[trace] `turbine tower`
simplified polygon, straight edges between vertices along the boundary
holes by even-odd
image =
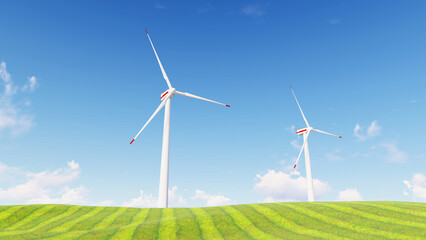
[[[161,94],[161,103],[139,132],[137,134],[130,143],[131,145],[149,123],[165,105],[164,127],[163,132],[162,154],[161,161],[160,179],[159,188],[159,208],[168,208],[168,186],[169,164],[169,156],[170,122],[170,113],[171,101],[172,97],[176,94],[205,101],[229,107],[231,106],[211,100],[188,93],[178,91],[174,88],[172,86],[169,80],[158,56],[147,30],[145,29],[148,38],[150,42],[156,57],[164,78],[169,88]]]
[[[312,128],[309,124],[301,108],[299,103],[293,90],[290,85],[290,88],[292,92],[304,120],[306,124],[306,128],[297,129],[297,135],[303,135],[303,138],[304,142],[302,146],[295,164],[294,167],[295,169],[300,157],[303,150],[305,154],[306,177],[306,178],[308,186],[308,201],[312,202],[315,201],[313,185],[313,181],[311,169],[309,150],[308,143],[308,138],[311,131],[312,131],[333,136],[341,138],[343,137]]]

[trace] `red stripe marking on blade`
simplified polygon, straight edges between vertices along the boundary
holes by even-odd
[[[166,95],[168,94],[168,91],[162,95],[161,98],[161,99]]]
[[[297,133],[297,134],[303,132],[307,131],[306,130],[305,128],[304,130],[302,130],[298,132]]]
[[[132,144],[133,143],[135,139],[134,139],[129,143]]]
[[[342,138],[340,135],[339,138]]]
[[[296,164],[295,163],[294,168],[296,168]]]
[[[226,107],[230,107],[230,105],[226,105]]]
[[[145,29],[145,30],[148,35],[148,32],[146,28]]]

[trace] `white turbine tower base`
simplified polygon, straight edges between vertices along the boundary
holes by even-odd
[[[303,112],[291,86],[290,87],[292,92],[304,120],[306,124],[306,128],[299,129],[295,132],[299,135],[303,135],[303,138],[304,142],[302,146],[297,159],[294,166],[295,169],[300,158],[302,151],[304,151],[305,155],[306,179],[307,183],[307,185],[308,201],[311,202],[315,201],[315,197],[313,183],[309,150],[308,138],[311,131],[312,131],[333,136],[341,138],[343,137],[339,136],[319,130],[315,129],[311,127],[310,126]]]
[[[160,171],[159,194],[159,200],[158,204],[159,208],[168,208],[168,189],[169,167],[169,160],[170,138],[170,118],[171,100],[175,93],[184,96],[201,100],[209,102],[214,103],[228,107],[230,106],[222,103],[211,100],[188,93],[180,92],[175,90],[172,86],[163,67],[152,42],[146,29],[147,36],[150,42],[156,57],[164,78],[169,88],[161,94],[161,103],[145,124],[137,134],[130,143],[131,145],[149,123],[165,105],[165,115],[164,119],[163,140],[162,146],[161,167]]]

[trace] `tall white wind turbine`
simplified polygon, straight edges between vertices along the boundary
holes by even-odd
[[[175,93],[176,94],[205,101],[229,107],[231,106],[211,100],[188,93],[178,91],[174,88],[172,86],[168,78],[159,58],[152,42],[148,33],[146,29],[145,29],[150,42],[156,57],[164,78],[168,86],[167,90],[161,94],[161,103],[139,132],[137,134],[130,143],[131,145],[149,123],[164,106],[165,106],[164,128],[163,133],[162,154],[161,161],[160,179],[159,188],[159,208],[168,208],[168,186],[169,164],[169,149],[170,127],[170,112],[171,100]]]
[[[309,124],[301,108],[299,103],[293,90],[290,85],[290,88],[292,92],[304,120],[306,124],[306,128],[297,129],[297,135],[303,135],[303,138],[304,142],[302,146],[295,164],[294,167],[295,169],[300,157],[302,152],[304,149],[305,156],[306,174],[306,178],[308,186],[308,201],[312,202],[315,201],[313,185],[313,182],[311,169],[310,158],[308,144],[308,138],[311,131],[312,131],[333,136],[341,138],[343,137],[312,128]]]

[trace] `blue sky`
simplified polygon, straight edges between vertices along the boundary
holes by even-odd
[[[291,83],[310,124],[315,128],[341,135],[343,139],[313,133],[310,137],[310,152],[317,199],[321,201],[364,200],[426,201],[426,153],[424,141],[425,103],[426,50],[425,3],[421,1],[270,1],[217,1],[213,2],[197,1],[110,1],[71,1],[2,1],[0,20],[0,204],[38,203],[42,202],[124,206],[156,206],[159,179],[163,120],[163,110],[133,144],[128,144],[160,103],[160,94],[167,88],[144,30],[148,29],[170,80],[176,89],[230,104],[230,108],[178,96],[173,98],[171,110],[171,143],[170,172],[171,206],[204,206],[272,201],[306,201],[305,168],[303,158],[296,172],[290,171],[303,140],[295,134],[295,128],[303,127],[304,123],[289,88]]]

